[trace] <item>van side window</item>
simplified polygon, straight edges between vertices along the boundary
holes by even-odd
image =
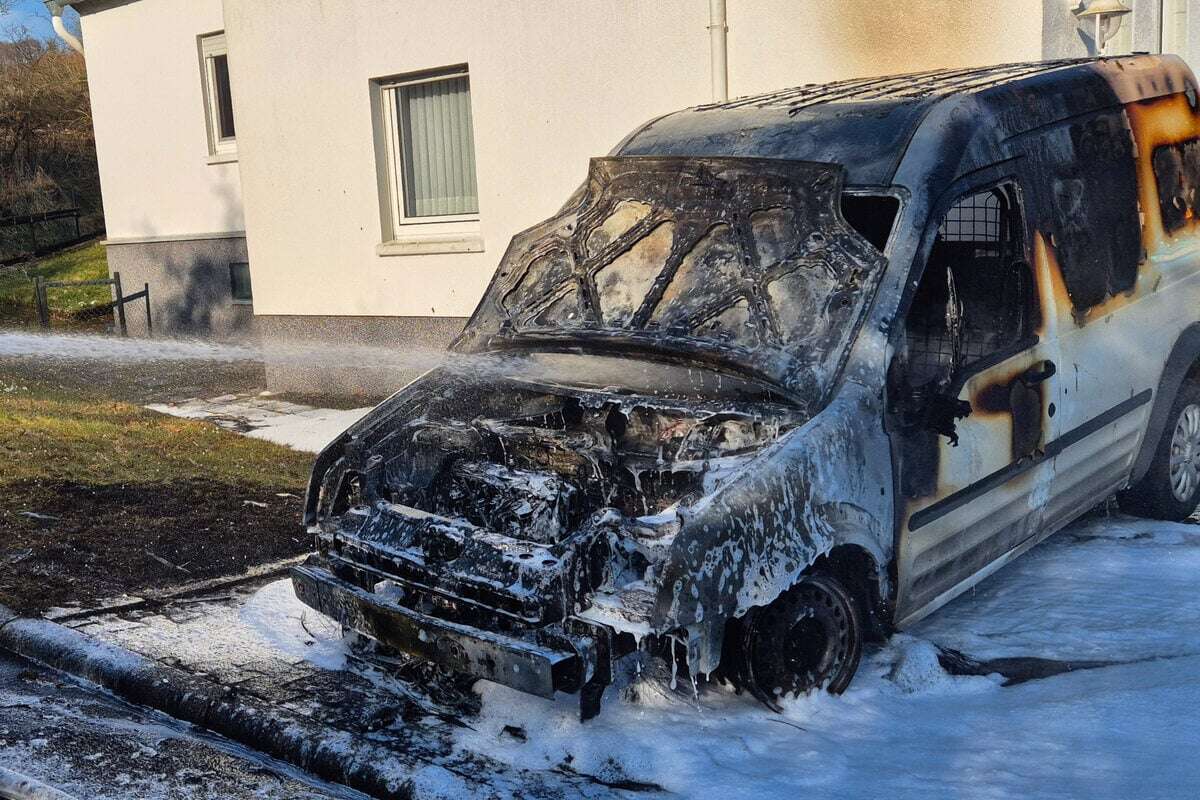
[[[1073,308],[1078,314],[1134,286],[1142,253],[1141,226],[1133,135],[1124,109],[1116,108],[1089,114],[1049,129],[1023,142],[1019,148],[1029,154],[1028,173],[1038,184],[1030,194],[1038,203],[1033,215],[1054,251]]]
[[[908,382],[914,387],[948,377],[951,372],[1013,348],[1031,334],[1037,322],[1037,306],[1031,271],[1024,258],[1021,211],[1017,194],[1010,183],[962,198],[949,209],[940,225],[921,279],[914,295],[906,323]]]
[[[1163,228],[1166,233],[1172,234],[1194,220],[1200,207],[1200,138],[1156,147],[1152,159],[1153,169],[1156,179]]]

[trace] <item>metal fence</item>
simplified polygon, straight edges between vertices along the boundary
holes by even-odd
[[[95,286],[112,286],[116,299],[106,305],[110,311],[115,308],[117,315],[119,332],[123,336],[128,337],[128,331],[125,304],[141,299],[145,302],[146,334],[152,333],[152,324],[148,283],[144,284],[143,290],[124,296],[119,272],[114,272],[111,278],[81,281],[47,281],[39,275],[34,278],[34,291],[39,323],[43,329],[50,329],[50,314],[48,300],[48,290],[53,288]]]

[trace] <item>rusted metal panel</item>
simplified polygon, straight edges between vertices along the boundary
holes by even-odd
[[[418,613],[376,592],[369,592],[338,579],[332,573],[313,566],[294,567],[291,574],[298,598],[350,628],[361,632],[397,649],[459,672],[478,676],[533,694],[552,698],[556,689],[575,689],[581,683],[573,678],[582,668],[577,653],[557,650]]]

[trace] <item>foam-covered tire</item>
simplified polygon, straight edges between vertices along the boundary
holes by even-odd
[[[853,594],[833,576],[814,574],[807,576],[765,608],[755,610],[743,624],[741,684],[771,709],[780,710],[782,700],[821,689],[838,695],[849,686],[861,659],[864,633],[861,610]]]
[[[1167,423],[1155,450],[1148,470],[1140,480],[1118,495],[1118,503],[1122,511],[1140,517],[1180,522],[1192,515],[1200,503],[1200,382],[1190,377],[1181,386],[1167,418]]]

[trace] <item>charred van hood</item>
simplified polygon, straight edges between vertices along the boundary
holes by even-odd
[[[559,215],[513,238],[488,291],[453,349],[462,353],[479,353],[535,344],[578,342],[593,350],[634,347],[735,366],[797,395],[828,397],[883,271],[885,257],[843,220],[839,205],[844,171],[837,165],[767,159],[634,156],[593,159],[587,182]]]

